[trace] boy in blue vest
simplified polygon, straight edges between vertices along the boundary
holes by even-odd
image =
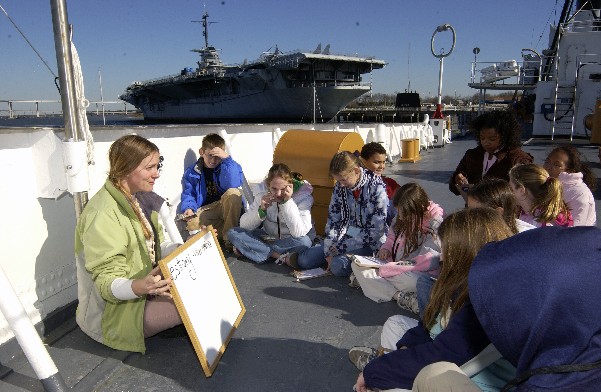
[[[220,135],[212,133],[207,135],[203,138],[202,145],[199,151],[200,156],[197,162],[185,170],[182,180],[183,191],[182,192],[180,209],[185,217],[190,217],[187,221],[187,230],[192,231],[199,230],[201,225],[212,225],[223,238],[226,249],[232,247],[227,238],[227,233],[230,228],[238,226],[242,208],[241,192],[239,188],[242,184],[243,174],[241,166],[225,151],[225,141]]]

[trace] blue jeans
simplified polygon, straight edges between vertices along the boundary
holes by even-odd
[[[419,311],[421,317],[423,317],[427,305],[430,299],[431,290],[435,282],[428,273],[420,273],[416,283],[416,292]]]
[[[229,240],[232,244],[242,255],[259,264],[266,262],[272,252],[279,254],[290,252],[301,253],[311,246],[312,242],[308,236],[296,237],[290,237],[279,239],[273,241],[265,242],[262,238],[267,235],[263,229],[246,230],[240,227],[234,227],[228,231],[227,235]]]
[[[365,256],[373,256],[373,251],[370,247],[352,250],[345,254],[341,254],[333,257],[330,266],[330,270],[335,276],[346,277],[350,276],[351,272],[351,264],[352,262],[347,255],[348,254],[353,254]],[[323,245],[319,245],[308,249],[306,251],[299,255],[297,262],[301,269],[309,269],[319,267],[327,263],[325,258]]]

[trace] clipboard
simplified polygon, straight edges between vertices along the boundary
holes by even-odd
[[[164,277],[173,279],[173,284],[170,290],[177,309],[188,334],[206,377],[211,377],[246,310],[211,225],[204,230],[200,231],[172,253],[158,263]]]
[[[373,256],[348,255],[354,263],[361,267],[370,268],[378,268],[383,265],[387,263],[387,261],[382,259],[377,258]]]
[[[298,282],[323,276],[332,275],[330,271],[320,267],[306,270],[295,270],[290,274],[295,278],[297,283]]]

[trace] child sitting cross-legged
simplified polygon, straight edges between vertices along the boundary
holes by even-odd
[[[308,182],[303,180],[300,174],[292,172],[286,164],[278,163],[271,167],[264,182],[259,185],[259,190],[252,205],[242,216],[240,220],[240,227],[235,227],[229,230],[228,237],[233,245],[236,254],[245,256],[256,263],[263,263],[270,258],[275,258],[277,262],[282,262],[295,267],[297,255],[310,247],[315,236],[311,218],[311,208],[313,204],[312,187]]]
[[[386,241],[378,251],[377,257],[389,262],[377,268],[366,268],[353,263],[352,268],[354,275],[366,296],[377,302],[396,300],[400,307],[418,313],[416,294],[416,282],[419,276],[419,272],[423,272],[430,276],[438,276],[440,246],[437,234],[438,228],[443,218],[443,211],[441,207],[430,200],[424,189],[416,183],[407,183],[400,187],[394,195],[393,202],[397,210],[397,215],[388,231]]]

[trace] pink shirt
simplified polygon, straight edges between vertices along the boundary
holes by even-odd
[[[594,195],[583,181],[583,175],[581,172],[573,173],[561,172],[558,177],[559,181],[562,183],[563,191],[563,198],[571,212],[574,222],[574,226],[594,226],[596,223],[596,215]]]

